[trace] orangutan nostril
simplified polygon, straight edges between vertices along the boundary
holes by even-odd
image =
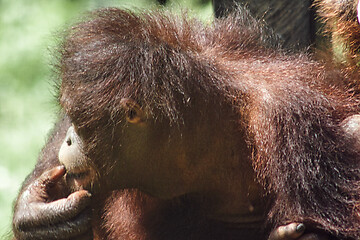
[[[70,136],[66,141],[67,145],[70,146],[72,145],[72,142]]]

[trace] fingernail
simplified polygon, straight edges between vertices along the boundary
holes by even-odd
[[[57,170],[61,171],[59,170],[65,170],[65,167],[62,165],[58,166],[57,165]]]
[[[66,171],[64,166],[56,166],[55,168],[51,170],[51,178],[56,179],[59,177],[63,176],[64,175]]]
[[[65,174],[66,172],[66,170],[64,166],[62,165],[56,167],[56,171],[62,173],[60,174]]]
[[[305,231],[305,225],[301,223],[302,224],[300,224],[296,227],[296,231],[297,233],[301,233]]]

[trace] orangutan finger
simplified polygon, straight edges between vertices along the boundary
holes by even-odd
[[[270,233],[269,240],[290,240],[299,238],[304,232],[305,230],[305,225],[301,223],[292,223],[290,224],[278,227]]]
[[[91,214],[90,210],[85,210],[76,217],[68,221],[52,225],[49,224],[45,226],[33,227],[26,227],[22,226],[18,228],[16,234],[18,238],[23,239],[49,239],[49,235],[57,239],[92,239],[92,235],[90,230],[92,225],[90,224],[91,218]]]
[[[61,222],[67,221],[72,218],[76,216],[88,206],[89,206],[91,198],[91,194],[86,190],[82,190],[73,193],[66,198],[60,199],[49,203],[37,202],[32,203],[27,205],[27,208],[22,210],[23,211],[18,211],[18,215],[14,217],[14,223],[19,228],[23,229],[51,224],[55,224]]]

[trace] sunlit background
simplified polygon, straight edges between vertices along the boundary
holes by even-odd
[[[24,178],[30,173],[34,166],[39,152],[46,141],[47,134],[55,122],[58,109],[54,96],[54,90],[52,81],[54,77],[50,67],[51,55],[49,50],[54,45],[55,35],[78,18],[86,11],[101,7],[114,6],[125,8],[144,8],[149,9],[159,7],[157,0],[45,0],[0,0],[0,239],[6,239],[10,238],[12,206]],[[212,8],[210,0],[168,0],[166,6],[176,12],[181,8],[190,9],[190,13],[197,16],[205,21],[212,21]]]

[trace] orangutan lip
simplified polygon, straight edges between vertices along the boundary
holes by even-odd
[[[83,172],[71,172],[67,173],[66,178],[69,179],[79,179],[84,178],[89,175],[89,171],[85,171]]]

